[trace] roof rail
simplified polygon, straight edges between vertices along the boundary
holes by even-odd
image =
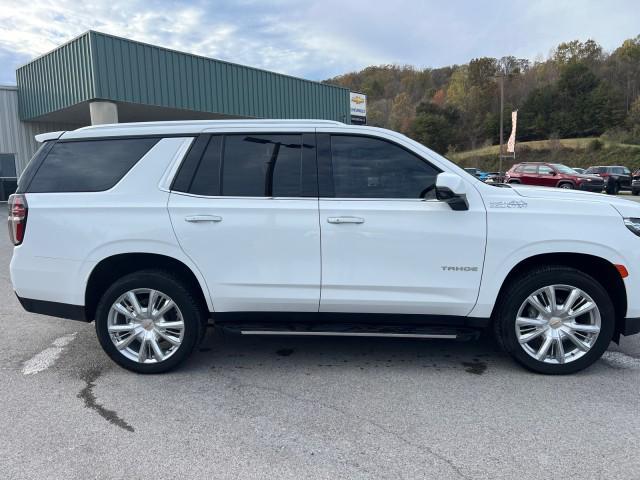
[[[210,127],[220,125],[239,125],[250,124],[257,125],[264,124],[268,125],[273,124],[309,124],[326,125],[345,126],[346,124],[342,122],[331,120],[303,119],[253,119],[231,120],[224,119],[220,120],[205,120],[165,121],[137,122],[95,125],[82,127],[75,131],[126,128],[134,127],[138,128],[163,126],[168,127],[174,126],[177,127]]]

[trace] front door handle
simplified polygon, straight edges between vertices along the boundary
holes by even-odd
[[[365,222],[365,219],[360,217],[348,216],[342,216],[340,217],[328,217],[327,219],[328,223],[337,224],[344,224],[348,223],[357,224],[361,224]]]
[[[190,215],[192,216],[187,216],[185,217],[185,221],[194,223],[209,222],[218,222],[222,221],[222,217],[221,216],[211,215]]]

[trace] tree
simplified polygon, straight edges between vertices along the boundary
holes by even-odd
[[[612,81],[618,83],[619,87],[624,93],[625,110],[628,112],[632,104],[638,96],[640,87],[640,35],[632,39],[625,40],[621,46],[613,52],[609,61],[612,74],[610,77]]]
[[[591,39],[590,39],[583,43],[578,40],[574,40],[570,42],[564,42],[559,45],[554,52],[553,59],[560,65],[565,65],[576,62],[580,62],[592,65],[602,60],[603,53],[602,48],[598,43]]]
[[[416,108],[416,117],[413,124],[412,135],[418,141],[428,146],[437,152],[443,154],[447,152],[449,146],[456,144],[456,139],[455,126],[459,118],[458,112],[453,107],[447,107],[443,108],[431,102],[423,102]]]
[[[411,102],[409,96],[406,92],[402,92],[395,97],[392,104],[389,122],[392,129],[405,133],[409,133],[416,109]]]
[[[509,131],[510,111],[519,109],[519,140],[546,139],[553,135],[563,138],[574,136],[594,136],[614,129],[627,138],[637,138],[640,131],[638,107],[634,106],[640,92],[640,36],[625,41],[610,55],[594,40],[575,40],[559,44],[548,58],[539,57],[534,61],[508,56],[499,59],[488,57],[475,58],[463,65],[418,69],[411,66],[393,65],[370,66],[361,71],[348,73],[326,81],[368,94],[368,120],[370,124],[395,129],[433,145],[443,152],[450,146],[459,149],[472,148],[490,142],[497,143],[499,138],[500,97],[495,76],[503,72],[505,85],[504,97],[505,133]]]

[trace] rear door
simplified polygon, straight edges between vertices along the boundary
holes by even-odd
[[[539,185],[541,184],[538,179],[537,169],[537,165],[533,164],[533,165],[528,164],[522,166],[521,176],[520,178],[523,184],[530,185]]]
[[[619,183],[620,181],[620,186],[625,189],[630,189],[631,187],[631,173],[629,169],[625,167],[618,167],[620,178]]]
[[[195,141],[174,182],[169,202],[169,213],[181,247],[194,261],[206,279],[216,312],[243,311],[285,311],[318,312],[320,290],[320,238],[315,151],[315,136],[312,131],[294,130],[274,133],[248,132],[201,136]]]
[[[486,232],[486,210],[479,195],[471,185],[467,197],[470,207],[468,211],[454,211],[446,203],[435,200],[434,190],[436,175],[441,171],[424,158],[393,141],[355,134],[319,133],[318,148],[320,195],[320,222],[322,234],[322,285],[320,311],[328,312],[423,314],[464,316],[468,314],[476,302],[483,264]]]

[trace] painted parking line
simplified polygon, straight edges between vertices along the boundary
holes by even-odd
[[[58,359],[66,346],[70,344],[74,339],[77,333],[78,332],[74,332],[58,338],[52,342],[52,346],[45,349],[34,356],[30,359],[24,362],[22,372],[25,375],[30,375],[39,373],[51,367]]]

